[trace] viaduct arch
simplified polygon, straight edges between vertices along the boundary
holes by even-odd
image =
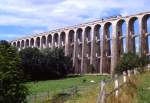
[[[74,72],[78,74],[83,73],[113,73],[116,64],[121,55],[126,52],[134,52],[141,56],[144,55],[150,57],[150,12],[144,12],[142,13],[141,13],[124,17],[120,16],[112,17],[106,19],[98,20],[91,22],[81,24],[64,28],[57,29],[52,31],[42,33],[28,37],[18,38],[20,39],[12,40],[11,43],[12,45],[17,47],[19,50],[22,49],[29,47],[36,47],[40,49],[45,48],[53,48],[58,47],[58,48],[62,47],[65,51],[65,55],[71,56],[73,61],[73,64]],[[88,68],[92,65],[94,69]]]

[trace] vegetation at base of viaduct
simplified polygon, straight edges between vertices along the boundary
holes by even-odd
[[[28,88],[24,85],[25,81],[34,80],[38,80],[57,79],[62,78],[66,76],[67,74],[74,73],[73,69],[72,68],[72,61],[70,57],[64,55],[64,52],[62,48],[46,49],[38,50],[40,49],[34,48],[27,48],[20,50],[22,51],[17,51],[17,48],[11,46],[8,42],[4,41],[0,41],[0,91],[1,95],[0,100],[1,103],[25,103],[26,101],[26,97],[28,94]],[[115,70],[117,73],[121,73],[121,72],[126,70],[131,69],[138,67],[143,67],[147,65],[148,63],[149,58],[144,57],[140,57],[135,54],[131,53],[125,53],[127,54],[123,54],[118,63]]]
[[[21,58],[21,65],[24,72],[25,76],[27,79],[36,80],[43,80],[52,79],[56,79],[64,77],[69,73],[70,73],[74,72],[71,70],[72,64],[72,62],[70,57],[64,55],[63,49],[60,48],[50,49],[47,48],[47,49],[40,50],[36,48],[27,48],[20,51],[19,54]]]
[[[130,53],[124,53],[120,59],[119,60],[117,64],[115,69],[115,73],[118,73],[119,74],[123,72],[124,71],[131,70],[136,68],[140,68],[141,69],[137,69],[142,72],[145,66],[147,66],[147,65],[149,62],[149,58],[146,56],[141,56],[141,57],[137,55],[134,53],[128,52]]]
[[[40,50],[36,48],[27,48],[22,50],[18,52],[16,47],[11,46],[7,41],[1,40],[0,43],[0,95],[0,103],[25,103],[26,101],[26,96],[29,94],[28,89],[25,85],[25,82],[31,80],[41,80],[52,79],[56,79],[64,77],[69,73],[74,72],[70,69],[72,65],[72,63],[71,58],[64,55],[63,49],[58,48],[52,49],[54,50],[48,49]]]
[[[8,42],[4,41],[0,41],[0,103],[24,103],[27,101],[25,100],[27,93],[28,95],[28,91],[25,85],[24,84],[24,80],[22,74],[22,70],[20,68],[20,59],[16,48],[12,47]]]

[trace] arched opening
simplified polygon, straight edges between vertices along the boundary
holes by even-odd
[[[54,43],[54,47],[58,47],[58,33],[55,33],[54,36],[54,41],[53,39]]]
[[[149,39],[147,41],[147,46],[148,44],[147,48],[148,46],[148,51],[147,51],[150,56],[150,35],[146,38]]]
[[[100,65],[101,57],[100,59],[101,55],[101,40],[100,42],[101,36],[100,38],[101,30],[101,25],[97,24],[94,28],[94,37],[95,37],[94,41],[95,39],[94,43],[94,47],[93,50],[94,48],[93,54],[94,52],[94,59],[93,57],[94,62],[93,63],[94,68],[98,74],[99,72],[100,74]]]
[[[46,48],[46,37],[44,36],[42,36],[41,45],[42,43],[42,48]]]
[[[31,48],[35,47],[34,46],[34,40],[35,39],[31,38],[30,43]]]
[[[68,55],[71,57],[73,57],[74,49],[74,36],[75,32],[72,30],[69,31],[69,37],[68,38],[69,42],[68,40],[69,47],[69,51],[68,49],[69,53]]]
[[[111,67],[111,62],[112,48],[112,23],[108,22],[104,25],[104,46],[105,44],[104,49],[104,57],[105,61],[104,59],[105,63],[104,62],[103,66],[104,64],[102,72],[105,73],[110,73]]]
[[[62,32],[60,35],[60,46],[65,49],[65,42],[66,36],[65,32]]]
[[[85,28],[85,34],[86,42],[91,41],[91,26],[90,28],[89,26]]]
[[[93,68],[92,71],[90,67],[89,69],[90,64],[91,50],[91,34],[92,36],[91,31],[91,26],[90,28],[89,26],[85,28],[85,31],[84,35],[85,39],[84,52],[86,58],[84,60],[84,67],[85,71],[83,72],[87,73],[91,73],[95,72]]]
[[[17,47],[20,48],[20,41],[17,41]]]
[[[36,47],[39,48],[40,48],[40,37],[37,37],[36,40]]]
[[[49,48],[52,48],[52,36],[53,35],[49,34],[47,40],[47,44]]]
[[[82,43],[82,29],[80,27],[77,31],[77,38],[78,44]]]
[[[26,39],[25,47],[28,48],[29,46],[29,39]]]
[[[140,49],[139,51],[140,47],[140,39],[139,26],[139,22],[137,17],[132,17],[129,21],[129,31],[130,37],[131,39],[129,40],[131,40],[129,46],[131,46],[131,52],[138,54],[139,54]]]
[[[117,51],[118,49],[117,53],[118,55],[117,54],[118,60],[119,58],[123,53],[127,52],[126,47],[126,24],[125,20],[122,19],[118,21],[117,26]]]
[[[13,42],[13,46],[17,47],[16,46],[16,42]]]
[[[147,20],[147,29],[149,35],[150,33],[150,13]]]
[[[24,48],[25,44],[23,39],[21,42],[21,48]]]
[[[150,57],[150,14],[148,14],[144,15],[144,17],[142,19],[142,37],[144,38],[142,42],[145,43],[141,45],[145,48],[143,48],[144,50],[144,54],[149,55]]]
[[[77,44],[76,51],[77,49],[76,53],[77,59],[76,58],[75,68],[75,72],[79,74],[80,72],[81,74],[81,65],[82,51],[82,34],[83,30],[80,28],[78,29],[76,35],[77,33],[76,38]]]

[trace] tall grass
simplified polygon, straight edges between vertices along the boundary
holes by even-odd
[[[106,103],[150,103],[150,90],[148,89],[150,86],[150,72],[144,72],[135,76],[133,75],[125,85],[120,89],[119,90],[119,96],[117,97],[115,97],[115,92],[106,99]],[[99,90],[99,86],[98,83],[94,83],[87,86],[87,84],[85,85],[78,85],[77,89],[78,89],[76,93],[72,95],[65,94],[66,92],[62,92],[53,96],[47,97],[44,98],[46,99],[42,102],[38,102],[38,101],[32,103],[96,103],[96,101],[98,94]],[[112,89],[112,84],[109,85],[107,89]],[[67,89],[67,93],[68,93],[69,89],[68,91]],[[70,94],[71,92],[69,93]]]
[[[110,96],[107,98],[106,103],[150,103],[150,90],[146,89],[149,87],[150,87],[150,72],[148,71],[149,72],[144,72],[135,76],[132,76],[132,77],[127,84],[122,87],[119,91],[119,96],[117,97],[116,98],[114,93]]]
[[[123,87],[119,89],[119,95],[117,98],[115,95],[115,93],[114,93],[106,99],[106,103],[136,103],[135,99],[134,99],[137,95],[137,85],[136,87],[137,82],[135,77],[131,79],[130,78],[129,82],[126,83]]]

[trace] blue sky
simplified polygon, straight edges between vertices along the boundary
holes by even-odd
[[[11,40],[20,37],[33,34],[52,30],[58,28],[77,24],[81,23],[95,20],[101,18],[120,14],[124,16],[141,12],[146,11],[150,11],[150,0],[19,0],[0,0],[0,39]]]

